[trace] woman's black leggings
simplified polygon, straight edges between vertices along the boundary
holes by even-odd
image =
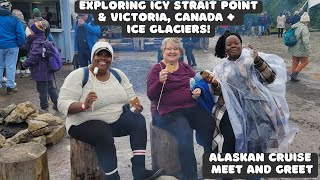
[[[282,37],[284,28],[278,28],[278,38],[281,37]]]
[[[132,151],[137,150],[145,150],[146,148],[147,136],[146,125],[144,116],[140,114],[136,114],[130,111],[122,113],[120,117],[115,123],[109,124],[103,121],[99,120],[93,120],[87,121],[79,125],[75,126],[71,126],[68,132],[70,136],[74,138],[87,143],[94,146],[96,151],[98,161],[100,166],[104,171],[107,174],[115,173],[117,170],[117,163],[116,150],[114,142],[114,137],[118,137],[130,135],[130,143]]]

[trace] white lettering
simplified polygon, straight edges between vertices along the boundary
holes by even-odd
[[[145,33],[145,25],[127,25],[127,33],[131,33],[136,34],[141,33]]]
[[[309,174],[311,174],[313,166],[314,165],[278,165],[276,168],[276,172],[279,174],[305,174],[307,170],[308,175]]]
[[[212,165],[211,173],[214,174],[234,174],[236,173],[240,174],[241,172],[241,168],[242,170],[243,165]]]

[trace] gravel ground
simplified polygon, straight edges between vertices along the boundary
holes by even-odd
[[[310,59],[310,63],[306,69],[301,73],[302,81],[298,83],[293,83],[289,81],[287,84],[287,99],[291,113],[290,120],[294,126],[298,127],[300,130],[292,144],[289,148],[289,152],[311,152],[320,153],[320,125],[319,121],[320,113],[320,95],[319,97],[320,81],[319,65],[320,57],[320,32],[311,34],[312,53]],[[149,109],[150,103],[146,96],[146,77],[148,72],[152,65],[156,63],[157,52],[131,52],[117,51],[115,55],[113,66],[123,70],[131,81],[137,94],[145,108],[144,114],[146,118],[148,127],[151,120]],[[62,141],[53,147],[48,147],[48,157],[49,163],[50,179],[55,180],[70,180],[70,148],[68,134]],[[4,88],[0,89],[0,107],[4,107],[12,103],[20,103],[28,100],[39,106],[39,102],[35,84],[30,78],[21,78],[17,77],[17,83],[20,90],[16,95],[6,96]],[[261,38],[253,37],[243,37],[244,44],[250,43],[260,51],[267,53],[274,53],[284,58],[289,70],[291,61],[289,56],[286,52],[286,48],[283,44],[281,39],[279,39],[274,35]],[[121,179],[128,180],[132,179],[130,159],[131,155],[128,137],[115,138],[118,157],[118,168],[120,173]],[[212,37],[210,41],[209,51],[197,50],[194,52],[198,66],[196,70],[207,69],[211,69],[220,61],[213,56],[214,46],[218,37]],[[64,79],[73,69],[72,65],[65,65],[62,70],[56,74],[58,88],[62,85]],[[203,151],[201,147],[195,144],[195,149],[199,170],[200,177],[201,157]],[[151,168],[150,144],[148,136],[147,153],[146,161],[147,167]],[[51,108],[50,111],[54,113]],[[313,179],[320,179],[319,177]]]

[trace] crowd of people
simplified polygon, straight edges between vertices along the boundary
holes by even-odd
[[[273,33],[277,33],[278,37],[281,38],[283,33],[287,30],[294,24],[300,21],[300,17],[303,15],[304,11],[303,9],[299,9],[292,14],[294,15],[291,15],[290,11],[284,10],[280,12],[279,11],[279,15],[274,17],[268,14],[267,10],[263,12],[258,15],[251,15],[245,18],[244,23],[242,26],[232,26],[222,25],[217,27],[217,33],[221,35],[223,34],[226,29],[233,31],[231,32],[236,32],[241,35],[256,36],[260,37],[266,35],[270,35],[272,32],[272,28],[276,28],[278,32],[274,31],[273,32]]]
[[[17,9],[11,9],[13,4],[8,0],[0,0],[0,21],[5,25],[0,27],[0,50],[1,54],[0,61],[0,79],[5,82],[7,89],[7,95],[10,95],[18,91],[17,85],[15,81],[16,74],[21,74],[24,69],[26,74],[31,74],[33,79],[37,84],[37,90],[39,94],[40,104],[40,111],[47,112],[49,107],[48,98],[49,95],[53,103],[53,109],[57,110],[57,104],[58,94],[53,84],[53,72],[49,70],[48,63],[49,54],[48,53],[51,49],[55,48],[53,42],[48,46],[44,45],[53,40],[53,38],[50,32],[50,24],[45,19],[41,17],[41,11],[37,8],[33,8],[33,18],[26,24],[23,13]],[[61,57],[56,50],[55,52],[57,57]],[[3,86],[0,83],[0,88]],[[31,68],[31,73],[29,69],[29,68]]]
[[[221,59],[221,63],[214,67],[208,67],[213,71],[203,71],[196,73],[193,68],[197,66],[193,52],[194,44],[200,42],[198,38],[191,37],[177,38],[164,38],[158,53],[158,62],[150,69],[147,79],[147,96],[151,102],[152,125],[156,126],[168,132],[176,139],[181,171],[177,178],[194,180],[198,179],[196,162],[193,141],[193,129],[197,134],[197,141],[203,148],[205,153],[217,152],[228,153],[238,153],[247,152],[254,153],[277,152],[286,152],[289,140],[293,138],[298,130],[289,124],[289,111],[285,96],[287,76],[284,60],[279,56],[258,52],[253,46],[243,47],[242,39],[239,34],[225,29],[215,46],[215,56]],[[2,80],[4,69],[6,69],[6,86],[8,96],[18,91],[15,79],[17,64],[20,73],[23,68],[27,72],[30,67],[32,78],[36,82],[39,95],[41,111],[48,112],[49,107],[48,96],[52,100],[54,109],[66,116],[66,126],[68,134],[74,138],[94,146],[99,164],[102,169],[107,180],[119,180],[116,150],[113,137],[129,136],[133,156],[131,160],[134,180],[153,179],[163,174],[163,169],[146,170],[145,165],[145,159],[147,140],[147,134],[145,117],[140,113],[145,109],[138,99],[128,78],[120,69],[110,68],[115,54],[111,45],[100,37],[101,31],[99,26],[94,24],[93,16],[88,14],[78,14],[77,20],[74,25],[75,35],[74,48],[75,54],[79,58],[75,69],[66,77],[58,95],[53,79],[54,74],[47,65],[47,57],[45,52],[49,49],[54,49],[53,38],[50,32],[50,23],[42,17],[39,8],[33,9],[33,18],[27,24],[20,10],[11,10],[11,3],[7,0],[0,0],[0,40],[0,76]],[[299,81],[298,74],[308,63],[308,58],[310,51],[308,24],[311,20],[306,12],[300,15],[298,11],[291,19],[292,28],[296,28],[295,34],[299,43],[287,49],[292,58],[291,81]],[[270,33],[270,17],[263,11],[255,24],[254,19],[251,26],[258,26],[258,35],[262,36],[265,32]],[[282,37],[288,18],[282,11],[277,18],[278,37]],[[188,63],[183,62],[184,53]],[[222,137],[218,142],[216,137]]]

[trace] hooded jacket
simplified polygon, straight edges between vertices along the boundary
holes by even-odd
[[[309,42],[310,40],[310,33],[307,26],[300,22],[297,23],[292,25],[291,28],[296,28],[295,33],[295,35],[298,41],[298,43],[294,46],[288,48],[288,53],[293,56],[298,57],[308,57],[311,47]]]
[[[53,40],[53,35],[51,34],[50,25],[48,21],[41,17],[34,17],[34,19],[30,19],[28,23],[28,27],[32,27],[30,26],[36,22],[40,21],[44,21],[48,22],[44,24],[45,26],[44,25],[45,29],[46,27],[45,34],[48,39],[48,40],[52,42]]]
[[[44,44],[46,40],[46,37],[44,33],[40,34],[36,34],[32,37],[28,36],[28,41],[30,41],[29,38],[32,38],[32,44],[29,53],[28,57],[24,63],[23,64],[24,67],[31,67],[31,69],[32,79],[36,81],[46,81],[53,80],[53,74],[48,68],[48,59],[42,57],[42,49]]]
[[[86,28],[87,42],[91,52],[93,45],[99,40],[101,31],[100,26],[94,24],[93,16],[92,15],[88,15],[88,20],[85,22],[84,22],[82,26],[85,28]],[[75,39],[74,44],[74,51],[78,51],[77,41],[78,24],[78,20],[77,20],[74,25],[74,29],[75,33],[74,38]]]
[[[5,49],[19,47],[23,46],[25,43],[25,32],[21,23],[21,21],[8,10],[4,8],[0,7],[0,25],[1,23],[0,30],[0,49]]]

